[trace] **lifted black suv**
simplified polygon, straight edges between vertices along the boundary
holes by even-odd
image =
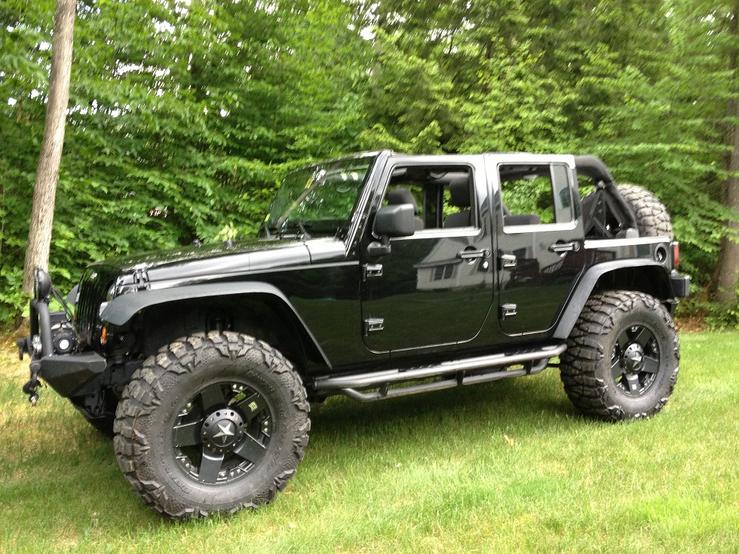
[[[31,379],[23,388],[35,403],[40,378],[69,399],[96,428],[114,435],[115,452],[124,475],[149,505],[172,518],[201,516],[267,503],[295,472],[309,439],[309,403],[339,392],[362,402],[539,373],[558,357],[564,389],[579,411],[604,420],[619,420],[649,416],[665,405],[678,375],[679,346],[671,315],[677,298],[688,294],[689,279],[676,273],[678,252],[666,210],[649,191],[630,185],[617,186],[602,161],[590,156],[509,154],[413,156],[380,151],[317,164],[287,175],[256,240],[108,260],[90,266],[67,298],[65,312],[49,313],[50,296],[61,299],[44,271],[37,270],[29,337],[18,342],[21,353],[31,353]]]

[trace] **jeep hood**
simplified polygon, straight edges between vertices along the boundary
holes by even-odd
[[[110,276],[130,273],[136,270],[145,270],[150,282],[175,280],[179,282],[215,279],[230,275],[269,270],[311,263],[316,257],[321,258],[328,252],[344,253],[343,242],[337,239],[315,239],[306,241],[291,239],[251,239],[232,243],[221,243],[212,245],[190,246],[163,251],[154,251],[108,259],[91,265],[88,269]]]

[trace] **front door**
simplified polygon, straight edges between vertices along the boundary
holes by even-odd
[[[509,335],[546,332],[554,325],[585,264],[583,228],[575,202],[576,196],[574,170],[564,163],[500,164],[496,169],[502,194],[497,216],[502,228],[498,238],[499,292],[498,316],[502,330]]]
[[[492,304],[493,290],[492,244],[490,224],[481,224],[478,207],[487,199],[485,176],[481,163],[414,164],[410,160],[406,166],[400,158],[387,168],[384,175],[385,191],[378,205],[414,203],[417,223],[414,235],[390,240],[390,253],[374,258],[365,255],[363,262],[362,305],[365,345],[374,352],[399,351],[469,341],[477,335]]]

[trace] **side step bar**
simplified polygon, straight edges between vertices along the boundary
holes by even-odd
[[[444,362],[438,365],[408,369],[398,369],[336,377],[319,378],[314,381],[313,386],[316,391],[342,393],[359,401],[371,401],[451,388],[461,385],[468,385],[539,373],[547,367],[550,358],[561,355],[566,349],[566,344],[561,343],[523,352],[511,354],[502,353]],[[445,376],[445,375],[456,374],[453,378],[389,389],[389,385],[401,382]],[[525,368],[506,371],[501,369],[465,376],[465,372],[505,367],[522,363]],[[371,388],[379,387],[378,391],[361,391],[356,389]]]

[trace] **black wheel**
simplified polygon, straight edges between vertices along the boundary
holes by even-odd
[[[672,318],[659,301],[647,294],[629,291],[609,291],[594,296],[589,299],[568,340],[568,348],[561,358],[561,377],[568,397],[582,413],[596,418],[614,421],[649,416],[659,411],[666,403],[675,385],[679,369],[679,343]]]
[[[640,236],[666,236],[672,238],[673,233],[670,216],[666,208],[654,194],[645,188],[635,185],[623,184],[617,186],[619,192],[634,214],[636,219],[638,231]]]
[[[249,336],[228,332],[186,337],[172,343],[147,360],[134,374],[124,392],[116,414],[114,444],[119,464],[126,477],[145,502],[161,513],[173,518],[203,517],[215,512],[232,513],[244,507],[254,507],[269,502],[294,474],[307,446],[310,425],[309,406],[301,380],[288,361],[274,348]]]

